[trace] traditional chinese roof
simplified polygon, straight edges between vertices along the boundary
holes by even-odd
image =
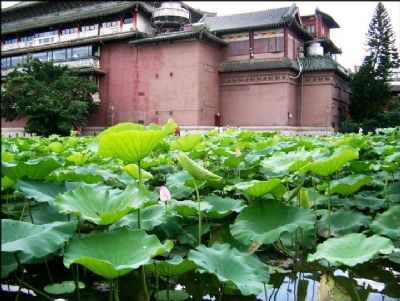
[[[294,4],[289,7],[278,8],[261,11],[222,16],[216,16],[212,17],[205,15],[200,21],[209,27],[211,32],[223,33],[244,31],[247,30],[262,29],[277,28],[285,26],[289,26],[293,30],[301,35],[308,40],[313,38],[305,29],[300,26],[295,17],[298,10],[297,6]]]
[[[278,69],[290,69],[298,72],[300,69],[297,61],[285,58],[280,60],[262,59],[253,59],[238,61],[229,61],[220,63],[219,68],[219,73],[234,72],[239,72],[258,71]],[[335,61],[330,57],[323,57],[307,57],[299,59],[301,64],[303,65],[303,72],[320,71],[335,71],[348,79],[348,74],[345,68]]]
[[[319,42],[324,49],[332,54],[341,54],[342,52],[342,50],[335,45],[331,39],[327,38],[318,38],[320,39],[315,39],[304,43],[307,44],[314,42]]]
[[[317,13],[315,14],[320,14],[324,20],[327,25],[331,28],[340,28],[340,27],[336,21],[328,14],[321,11],[317,8],[316,8],[315,12]]]
[[[153,2],[147,1],[30,1],[22,2],[22,1],[10,7],[2,9],[2,34],[10,34],[41,27],[43,27],[78,21],[84,19],[89,19],[97,17],[101,17],[131,10],[133,7],[137,7],[145,13],[150,14],[161,5],[162,1]],[[191,22],[197,22],[205,14],[210,15],[214,14],[209,13],[193,8],[186,4],[181,4],[191,12]]]
[[[215,43],[222,45],[226,45],[228,43],[223,40],[219,38],[212,34],[202,30],[197,31],[187,31],[175,32],[160,34],[138,40],[132,41],[129,43],[136,45],[150,44],[157,43],[168,42],[182,40],[193,40],[197,39],[208,40]]]

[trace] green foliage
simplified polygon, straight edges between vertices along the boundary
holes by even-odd
[[[1,116],[8,121],[23,118],[27,118],[25,129],[26,131],[46,136],[52,134],[69,135],[71,130],[78,125],[82,126],[85,125],[89,116],[96,111],[97,105],[94,103],[91,95],[97,91],[97,85],[93,82],[70,72],[65,66],[57,66],[50,62],[42,62],[35,58],[28,61],[23,67],[22,71],[15,70],[7,76],[1,93]]]

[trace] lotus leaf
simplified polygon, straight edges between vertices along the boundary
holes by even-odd
[[[240,212],[246,206],[242,200],[234,199],[225,196],[225,198],[213,195],[203,197],[202,203],[208,203],[211,207],[206,209],[207,215],[216,218],[221,218],[230,214],[233,212]]]
[[[306,151],[302,150],[301,151],[285,153],[276,153],[272,156],[263,160],[261,163],[262,168],[269,172],[276,174],[280,174],[290,172],[294,172],[298,170],[306,164],[312,159],[312,154]]]
[[[44,289],[47,293],[59,295],[57,294],[65,294],[72,293],[76,290],[75,281],[62,281],[64,282],[51,284],[45,286]],[[80,290],[85,288],[85,284],[83,282],[79,281],[78,285]]]
[[[388,210],[381,214],[377,214],[375,218],[370,227],[375,233],[386,236],[393,239],[397,239],[400,238],[400,205],[396,205],[389,208]]]
[[[247,208],[243,209],[235,221],[230,227],[233,237],[245,243],[258,242],[258,243],[269,244],[279,240],[280,235],[286,232],[292,233],[300,228],[307,230],[314,227],[315,221],[315,214],[310,210],[297,207],[289,207],[278,201],[274,200],[256,200],[250,204]]]
[[[352,197],[352,198],[348,199],[348,202],[344,203],[345,207],[355,207],[358,209],[363,210],[367,208],[372,211],[375,211],[386,207],[386,205],[384,199],[378,198],[376,196],[370,195],[361,194],[357,194]]]
[[[179,201],[173,200],[172,202],[178,214],[182,216],[197,216],[198,214],[198,203],[190,200]],[[200,202],[200,210],[203,211],[210,210],[213,206],[208,203],[204,202]]]
[[[179,126],[178,125],[174,120],[171,119],[170,118],[164,126],[162,126],[161,130],[164,136],[166,136],[170,134],[174,133],[175,129]]]
[[[48,157],[42,157],[42,158],[31,160],[24,162],[20,162],[12,163],[2,162],[2,172],[4,176],[6,176],[15,181],[25,176],[30,179],[37,180],[41,180],[48,176],[51,172],[60,167],[60,165],[57,161],[52,158]]]
[[[38,202],[46,202],[53,206],[54,199],[58,194],[63,193],[67,190],[65,183],[49,182],[38,181],[25,179],[23,180],[18,180],[16,183],[16,188],[22,192],[27,198],[31,198]]]
[[[94,233],[78,238],[72,239],[69,244],[65,247],[64,261],[64,265],[69,268],[71,264],[76,263],[82,265],[96,274],[109,279],[113,279],[128,273],[132,270],[149,263],[151,258],[169,251],[171,246],[163,246],[155,235],[147,235],[144,230],[132,230],[124,228],[120,230],[111,232]]]
[[[269,271],[268,266],[259,260],[256,256],[241,252],[233,248],[231,248],[229,244],[221,244],[215,243],[212,247],[208,248],[203,245],[198,246],[195,250],[189,250],[188,259],[194,261],[197,266],[200,273],[208,273],[215,274],[220,282],[234,283],[243,295],[255,295],[259,293],[263,290],[263,286],[262,282],[264,279],[269,281]]]
[[[160,290],[159,289],[158,294],[159,295],[155,294],[156,299],[162,301],[181,301],[186,300],[189,298],[189,294],[187,292],[178,290],[168,290],[170,291],[164,290]]]
[[[66,157],[66,161],[67,160],[74,163],[79,166],[83,165],[88,160],[89,156],[89,154],[76,153],[74,154],[69,155],[71,156]]]
[[[161,261],[157,261],[155,267],[154,263],[149,263],[151,264],[146,265],[146,270],[153,274],[156,274],[156,267],[157,265],[157,274],[161,276],[176,276],[181,275],[189,271],[193,270],[196,266],[193,262],[187,259],[183,259],[182,256],[178,255],[169,260]]]
[[[87,220],[99,225],[108,225],[115,222],[132,211],[141,207],[146,201],[145,195],[143,193],[139,194],[139,189],[129,184],[124,191],[117,195],[108,190],[102,189],[101,190],[88,186],[80,186],[74,190],[70,190],[63,194],[58,196],[55,200],[55,205],[62,213],[72,213],[81,216],[85,220]]]
[[[10,253],[2,252],[1,257],[1,276],[2,278],[6,278],[10,273],[18,269],[18,264],[14,255],[14,254]],[[18,258],[21,264],[28,263],[33,259],[33,256],[22,253],[18,254]]]
[[[165,216],[164,207],[161,205],[155,205],[146,207],[141,210],[140,215],[141,224],[141,228],[147,230],[152,230],[156,226],[162,224],[164,221]],[[136,213],[132,213],[125,216],[119,220],[112,226],[109,228],[112,229],[118,227],[126,227],[134,229],[137,229],[138,222]]]
[[[39,203],[32,206],[31,206],[30,210],[30,214],[25,216],[23,220],[27,222],[31,222],[37,225],[46,224],[51,223],[57,221],[63,221],[76,220],[76,218],[75,217],[71,217],[61,213],[53,206],[51,206],[46,203]],[[31,219],[32,216],[32,221]]]
[[[216,175],[209,171],[205,169],[191,159],[186,155],[182,153],[177,156],[178,161],[181,165],[195,180],[204,181],[217,181],[222,179],[220,176]]]
[[[192,150],[202,139],[203,138],[202,134],[198,133],[189,133],[185,135],[172,142],[170,148],[172,150],[179,150],[184,152],[188,152]]]
[[[71,238],[74,233],[77,226],[77,221],[63,222],[56,222],[40,225],[36,225],[26,222],[6,219],[2,219],[2,252],[11,253],[20,251],[25,254],[36,258],[40,258],[52,253],[59,249],[66,242]]]
[[[6,151],[2,151],[1,156],[1,161],[9,163],[14,161],[14,155],[11,153]]]
[[[145,129],[144,125],[135,123],[128,122],[124,123],[120,123],[105,130],[96,138],[99,139],[107,135],[112,134],[118,133],[126,131],[130,131],[134,130],[136,131],[140,131]]]
[[[124,171],[130,176],[134,179],[139,180],[139,169],[138,165],[131,163],[133,164],[130,164],[123,166]],[[142,179],[152,179],[153,177],[154,176],[150,173],[146,171],[141,168],[140,170]]]
[[[147,156],[161,141],[163,137],[163,132],[154,130],[145,131],[131,130],[117,133],[107,134],[100,138],[99,145],[98,154],[107,157],[115,157],[129,163],[133,163],[138,162]]]
[[[49,177],[60,182],[63,181],[78,182],[82,181],[88,183],[95,183],[108,180],[112,180],[118,178],[118,174],[111,172],[113,171],[103,169],[96,165],[86,165],[82,166],[70,166],[66,168],[57,170]]]
[[[323,176],[327,176],[331,175],[341,169],[345,163],[358,158],[358,152],[352,149],[345,149],[340,152],[331,156],[331,157],[325,160],[322,160],[309,163],[301,168],[299,171],[301,173],[305,173],[309,171],[317,175]]]
[[[64,148],[62,144],[59,142],[53,142],[49,144],[48,147],[49,150],[55,153],[57,153],[57,154],[62,152]]]
[[[342,209],[331,213],[331,233],[335,236],[342,236],[349,233],[358,232],[360,227],[367,227],[370,223],[372,219],[370,216],[367,216],[357,211],[354,211]],[[318,223],[318,230],[319,234],[325,237],[328,237],[328,214],[326,211],[325,213]]]
[[[353,194],[359,190],[362,186],[368,185],[372,183],[372,177],[360,174],[358,175],[351,175],[341,179],[332,181],[331,184],[330,190],[331,194],[335,193],[347,196]]]
[[[1,189],[2,191],[9,188],[14,188],[15,186],[15,182],[13,180],[6,176],[5,176],[1,178]]]
[[[235,185],[236,188],[254,197],[260,197],[270,192],[281,183],[280,179],[274,178],[267,181],[262,181],[254,180],[247,182],[242,182]]]
[[[358,233],[352,233],[339,238],[331,238],[320,244],[317,247],[316,253],[312,254],[309,254],[307,260],[312,261],[323,259],[334,265],[342,265],[353,266],[368,261],[378,254],[390,254],[394,249],[393,243],[389,239],[376,235],[367,238],[364,234]]]

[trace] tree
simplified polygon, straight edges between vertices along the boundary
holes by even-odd
[[[84,126],[89,116],[97,110],[97,104],[94,103],[91,95],[97,91],[97,85],[92,81],[81,77],[71,71],[65,66],[58,66],[53,64],[53,62],[42,62],[35,58],[29,60],[23,66],[21,71],[15,69],[8,75],[2,88],[1,111],[1,116],[7,121],[23,118],[27,119],[25,127],[25,131],[44,135],[55,134],[68,135],[72,129],[77,126]]]
[[[351,115],[355,121],[360,122],[366,119],[373,118],[375,114],[381,112],[388,100],[390,95],[390,89],[387,82],[391,69],[399,66],[399,59],[397,50],[395,46],[394,33],[390,23],[390,19],[385,8],[380,1],[376,8],[368,29],[366,46],[367,46],[368,55],[364,58],[363,63],[356,73],[351,78],[352,99],[351,108]]]

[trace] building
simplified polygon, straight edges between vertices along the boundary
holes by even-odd
[[[96,132],[120,122],[163,123],[172,118],[184,129],[208,129],[217,126],[244,127],[263,130],[281,130],[294,133],[329,133],[338,127],[340,118],[348,115],[350,91],[348,85],[349,78],[346,70],[337,63],[334,56],[341,52],[330,39],[330,29],[339,27],[332,17],[316,8],[314,15],[301,16],[296,5],[262,11],[225,16],[221,16],[197,10],[181,2],[79,1],[37,1],[19,3],[2,11],[2,77],[27,59],[28,55],[44,60],[51,60],[78,70],[98,83],[99,93],[93,97],[100,102],[98,114],[91,117],[86,131]],[[10,122],[2,121],[2,133],[22,131],[23,120]]]

